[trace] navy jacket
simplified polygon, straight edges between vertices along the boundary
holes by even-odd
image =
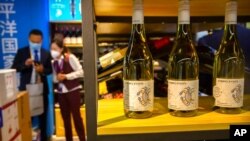
[[[25,61],[29,58],[31,58],[30,50],[29,46],[26,46],[26,47],[19,49],[14,59],[14,60],[13,64],[11,68],[16,69],[18,73],[19,71],[21,79],[20,82],[19,90],[26,90],[26,84],[29,84],[31,79],[32,69],[33,69],[32,66],[27,66],[25,65]],[[42,83],[43,81],[44,86],[44,90],[43,92],[44,94],[48,94],[48,86],[46,74],[47,75],[52,73],[51,56],[49,52],[42,48],[41,47],[40,62],[44,67],[44,71],[41,75],[40,73],[41,79]]]

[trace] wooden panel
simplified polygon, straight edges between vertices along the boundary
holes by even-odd
[[[104,100],[99,100],[98,119],[98,135],[125,134],[148,133],[165,133],[176,132],[203,131],[212,130],[210,131],[228,130],[230,124],[250,124],[250,95],[246,95],[244,101],[244,109],[242,113],[233,115],[222,114],[216,113],[213,109],[213,97],[200,97],[199,102],[199,111],[197,116],[185,118],[181,117],[174,117],[169,114],[167,107],[167,98],[161,98],[155,99],[154,112],[153,117],[146,119],[130,119],[125,117],[123,111],[123,104],[122,99]]]
[[[95,0],[95,11],[97,16],[131,16],[132,14],[132,0]],[[227,0],[191,0],[190,4],[190,8],[191,16],[224,16],[225,10],[225,4]],[[144,12],[145,16],[177,16],[178,10],[178,0],[144,0]],[[245,16],[250,15],[250,1],[248,0],[238,0],[238,15],[241,16]]]
[[[100,34],[130,34],[131,30],[131,23],[99,23],[101,24],[97,24],[97,33]],[[171,33],[175,33],[176,31],[176,24],[146,24],[145,27],[146,32],[147,30],[147,34],[154,33],[164,33],[168,32]]]

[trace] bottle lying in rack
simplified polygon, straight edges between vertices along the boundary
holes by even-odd
[[[215,106],[220,107],[215,111],[222,113],[230,114],[234,114],[241,113],[241,108],[243,105],[244,77],[244,73],[245,61],[242,49],[239,46],[236,29],[237,17],[237,1],[230,1],[226,3],[225,22],[224,33],[219,49],[215,56],[214,62],[213,85],[213,95],[215,98]]]
[[[170,54],[168,65],[168,107],[170,110],[170,114],[174,116],[186,117],[193,116],[197,115],[198,103],[198,85],[199,67],[198,56],[195,48],[192,42],[191,37],[190,24],[189,7],[189,0],[179,0],[178,17],[178,27],[177,31],[176,38],[173,48]]]
[[[144,23],[143,6],[143,0],[133,0],[133,9],[132,26],[132,30],[128,47],[124,60],[123,71],[123,84],[124,104],[124,108],[125,116],[132,118],[147,118],[151,116],[153,111],[154,97],[154,84],[153,61],[152,56],[147,44],[146,40]]]
[[[128,48],[126,47],[124,48],[118,48],[100,57],[98,61],[98,73],[101,73],[115,66],[119,66],[118,65],[122,66],[123,60],[123,59]]]

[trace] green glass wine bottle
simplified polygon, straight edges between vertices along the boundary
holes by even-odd
[[[190,10],[189,0],[179,0],[178,13],[178,25],[176,37],[174,45],[169,57],[168,66],[168,80],[167,78],[168,84],[168,107],[171,115],[175,116],[184,117],[188,117],[197,115],[198,103],[198,87],[199,81],[198,82],[199,69],[199,62],[197,53],[192,40],[190,28],[190,15],[189,8]]]
[[[237,1],[228,1],[226,4],[224,34],[219,48],[215,56],[214,62],[213,83],[213,95],[215,99],[215,106],[219,108],[216,109],[217,112],[228,114],[236,114],[241,112],[241,108],[243,105],[244,78],[244,71],[245,61],[242,49],[239,46],[239,42],[238,42],[236,25],[237,23]]]
[[[147,44],[146,39],[144,23],[143,6],[143,0],[133,0],[133,7],[132,26],[132,30],[128,47],[124,60],[123,77],[124,89],[123,87],[124,99],[124,108],[125,116],[132,118],[147,118],[152,115],[154,100],[154,90],[153,67],[153,61],[152,56]]]

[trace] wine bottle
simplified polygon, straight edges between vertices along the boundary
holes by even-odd
[[[198,86],[199,80],[198,82],[199,64],[198,56],[196,50],[192,41],[190,27],[190,11],[189,0],[179,0],[178,15],[178,25],[177,29],[176,38],[173,48],[169,56],[168,67],[168,107],[171,115],[176,116],[185,117],[194,116],[197,114],[198,102]]]
[[[119,64],[121,64],[121,66],[126,52],[128,48],[126,47],[124,48],[118,48],[100,57],[97,63],[98,63],[98,73],[101,73]]]
[[[71,39],[70,38],[71,34],[68,26],[65,26],[64,31],[64,43],[67,44],[71,44]]]
[[[125,116],[132,118],[147,118],[152,115],[154,99],[154,90],[153,67],[153,60],[146,41],[145,30],[144,25],[143,4],[143,0],[133,0],[133,9],[132,26],[132,30],[127,51],[124,59],[123,76],[123,82],[124,104],[124,108]]]
[[[76,44],[77,42],[77,40],[76,29],[74,25],[71,27],[71,34],[70,41],[71,39],[71,44]]]
[[[76,41],[77,44],[82,44],[82,33],[81,26],[78,27],[76,33],[77,31],[76,36],[77,34]]]
[[[215,99],[215,106],[219,107],[216,111],[221,113],[232,114],[236,114],[241,112],[241,108],[243,105],[244,78],[244,71],[245,61],[244,56],[242,50],[239,46],[236,29],[237,19],[237,1],[228,1],[226,4],[224,34],[218,51],[215,56],[214,62],[213,83],[213,95]]]

